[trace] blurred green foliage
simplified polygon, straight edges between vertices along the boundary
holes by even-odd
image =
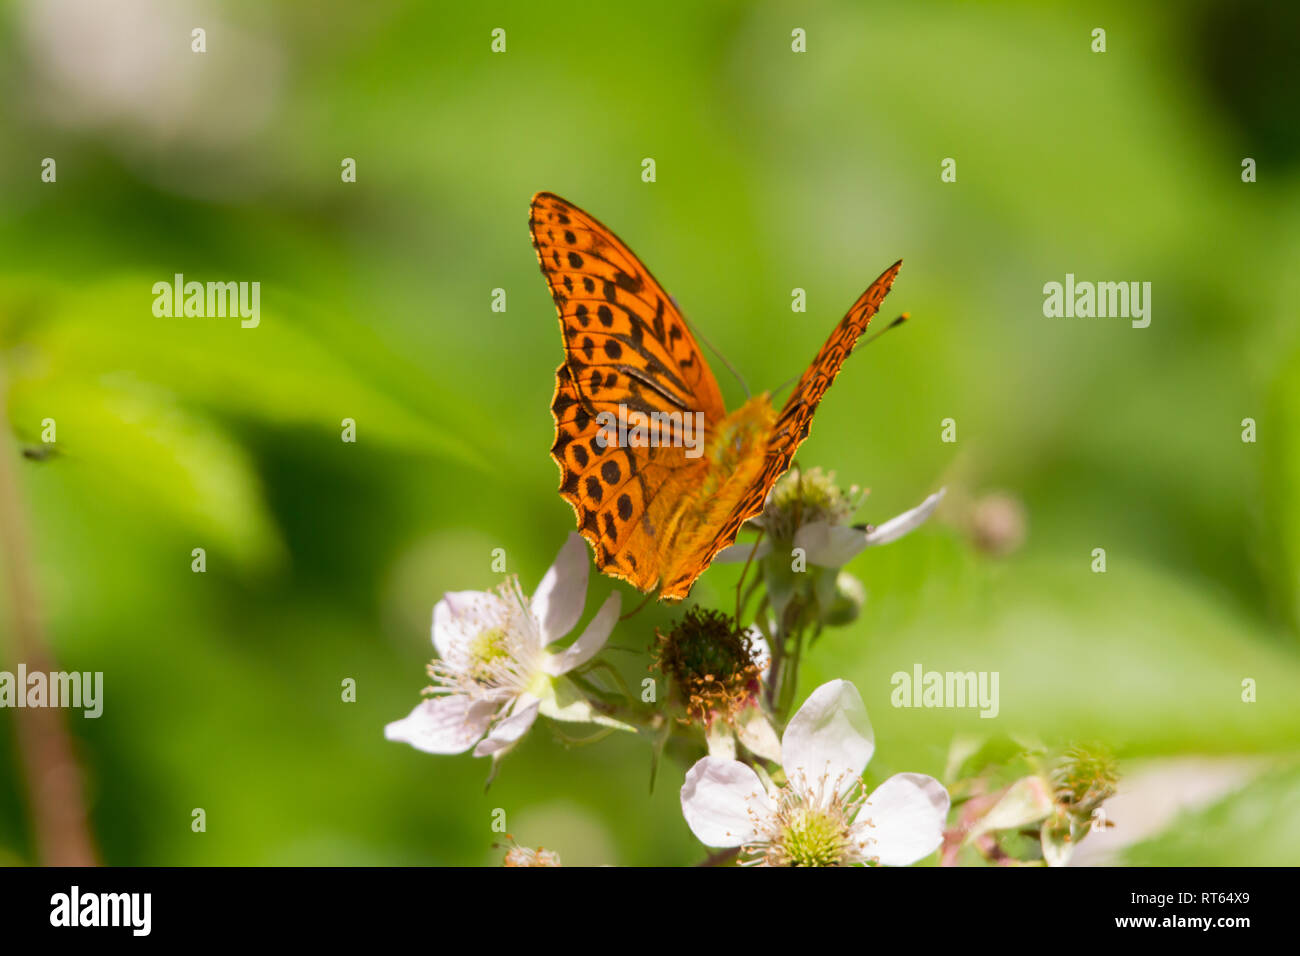
[[[589,209],[623,236],[756,390],[797,375],[864,285],[900,255],[906,263],[886,306],[915,320],[850,363],[827,397],[800,459],[872,488],[862,519],[881,521],[947,483],[951,506],[918,534],[853,561],[871,594],[861,618],[823,637],[806,663],[798,699],[823,680],[845,676],[860,687],[877,733],[874,779],[902,769],[939,774],[954,732],[1104,739],[1122,757],[1254,753],[1291,765],[1300,749],[1300,337],[1300,143],[1277,111],[1296,101],[1296,12],[1279,5],[1103,5],[1087,12],[1031,3],[672,3],[651,9],[337,2],[230,3],[189,16],[185,3],[137,3],[108,31],[92,2],[17,0],[0,7],[0,354],[10,383],[9,426],[19,442],[39,445],[42,419],[57,420],[59,455],[20,463],[49,635],[61,667],[105,672],[105,716],[69,721],[89,773],[92,825],[106,862],[118,864],[467,864],[498,861],[490,811],[502,806],[519,841],[557,849],[566,863],[681,864],[702,858],[678,811],[676,767],[648,794],[648,749],[622,736],[570,749],[539,724],[484,794],[485,761],[432,757],[382,740],[382,724],[407,713],[422,686],[431,608],[444,590],[489,587],[493,547],[532,590],[571,526],[557,493],[548,408],[561,342],[525,227],[529,196],[548,188]],[[1286,768],[1128,852],[1132,863],[1300,863],[1296,770]],[[1042,285],[1065,276],[1153,282],[1153,324],[1042,317]],[[1001,714],[891,708],[889,676],[913,667],[1001,672]],[[262,322],[153,317],[151,285],[172,277],[262,282]],[[1025,504],[1026,546],[997,560],[972,546],[964,504],[1000,488]],[[0,854],[33,860],[10,711],[0,718]],[[656,605],[615,631],[611,660],[638,676],[653,628],[674,616]],[[738,569],[715,567],[692,599],[728,607]],[[208,53],[188,51],[194,25],[208,28]],[[808,313],[790,312],[792,288],[807,289]],[[190,832],[191,808],[207,809],[207,833]],[[958,182],[940,183],[942,158],[957,159]],[[342,158],[357,159],[357,183],[339,181]],[[807,30],[808,53],[790,52],[792,28]],[[194,547],[208,550],[207,574],[189,570]],[[1258,183],[1240,181],[1245,156],[1258,160]],[[40,181],[42,158],[57,159],[57,183]],[[507,53],[489,51],[494,27],[507,29]],[[958,443],[939,442],[945,417],[957,420]],[[1108,30],[1107,53],[1089,50],[1095,26]],[[357,443],[340,442],[341,419],[356,419]],[[1107,549],[1107,574],[1089,571],[1095,547]],[[1242,679],[1258,681],[1258,702],[1241,702]],[[657,182],[640,181],[642,158],[657,160]],[[490,312],[492,289],[507,290],[507,312]],[[358,702],[340,702],[343,679],[357,680]],[[1245,417],[1257,420],[1258,443],[1240,441]],[[715,361],[729,403],[743,394]]]

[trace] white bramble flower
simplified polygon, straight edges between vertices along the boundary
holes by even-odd
[[[761,515],[749,522],[768,532],[755,548],[753,542],[733,544],[719,553],[713,560],[723,562],[740,562],[763,559],[775,548],[800,548],[806,556],[808,563],[819,567],[840,568],[866,548],[893,542],[923,524],[942,500],[946,489],[940,489],[915,507],[876,526],[854,526],[846,523],[859,506],[864,494],[855,488],[843,493],[834,483],[834,476],[813,468],[800,473],[788,472],[775,486]]]
[[[548,647],[574,629],[585,606],[589,563],[585,542],[572,532],[530,601],[526,600],[514,575],[490,592],[449,592],[434,608],[432,638],[439,657],[428,666],[433,685],[425,691],[429,696],[406,717],[385,726],[385,737],[433,754],[459,754],[473,747],[475,756],[492,756],[495,763],[521,739],[540,713],[555,720],[590,722],[631,729],[597,712],[564,675],[591,659],[604,645],[619,617],[620,595],[613,592],[575,642],[554,653]]]
[[[895,774],[866,796],[860,777],[874,750],[873,734],[860,694],[852,684],[838,679],[815,689],[791,720],[781,740],[781,761],[787,781],[785,787],[767,786],[747,764],[711,756],[699,760],[688,773],[680,794],[683,814],[694,835],[709,847],[741,849],[743,863],[774,866],[829,866],[873,863],[896,866],[913,864],[939,848],[950,803],[946,789],[931,776],[911,773]]]
[[[749,522],[764,533],[757,541],[734,544],[722,550],[713,560],[725,562],[755,561],[762,569],[771,609],[779,619],[794,600],[804,609],[811,608],[821,625],[844,626],[858,617],[866,599],[866,589],[856,578],[840,569],[865,548],[890,543],[924,523],[945,496],[944,488],[926,498],[921,504],[877,526],[849,523],[866,494],[855,486],[845,491],[836,484],[834,473],[814,468],[786,472],[769,493],[763,512]]]

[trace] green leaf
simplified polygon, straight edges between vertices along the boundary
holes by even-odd
[[[1300,660],[1272,629],[1199,582],[1112,551],[1107,573],[1091,573],[1087,539],[1067,558],[1040,553],[1013,564],[974,562],[957,542],[928,537],[929,554],[874,564],[873,590],[892,599],[869,603],[855,625],[823,634],[816,653],[805,660],[801,683],[807,688],[834,677],[852,678],[861,690],[878,737],[902,749],[948,739],[955,732],[1031,733],[1047,741],[1099,740],[1116,749],[1122,759],[1133,754],[1290,752],[1300,737]],[[983,719],[980,708],[917,709],[891,705],[891,674],[911,672],[918,663],[926,670],[999,674],[997,715]],[[1246,680],[1255,681],[1255,700],[1243,699]],[[935,752],[933,770],[942,769],[943,754]]]
[[[1295,492],[1300,486],[1300,351],[1296,351],[1282,368],[1274,383],[1267,404],[1268,414],[1257,421],[1256,445],[1245,444],[1246,449],[1257,449],[1262,460],[1262,481],[1264,488],[1264,526],[1274,600],[1284,617],[1295,628],[1300,627],[1300,497]]]
[[[397,398],[375,380],[392,373],[376,370],[369,380],[362,376],[356,354],[338,354],[310,332],[311,307],[286,293],[281,297],[302,314],[289,315],[272,290],[262,290],[259,325],[242,329],[239,318],[156,317],[153,312],[152,278],[125,276],[75,291],[58,292],[13,286],[0,288],[0,313],[11,312],[8,321],[0,317],[0,334],[9,346],[21,345],[24,365],[58,369],[60,376],[94,382],[104,376],[122,374],[169,389],[176,401],[200,405],[213,411],[280,426],[305,426],[331,431],[337,440],[344,417],[356,421],[358,441],[376,441],[417,452],[437,454],[466,465],[483,466],[482,455],[446,422],[465,421],[468,434],[487,433],[470,407],[457,401],[451,408],[420,410]]]
[[[1300,863],[1300,766],[1288,766],[1265,774],[1237,792],[1202,810],[1182,814],[1158,836],[1127,848],[1121,856],[1125,864],[1139,866],[1295,866]]]
[[[283,557],[281,541],[263,501],[262,488],[249,456],[220,426],[202,416],[180,408],[156,388],[121,377],[100,385],[58,379],[20,380],[10,388],[10,413],[15,422],[38,423],[47,418],[54,419],[59,455],[34,470],[33,481],[45,480],[55,470],[72,474],[96,494],[141,512],[142,520],[173,523],[193,537],[195,547],[225,550],[250,570],[272,566]]]

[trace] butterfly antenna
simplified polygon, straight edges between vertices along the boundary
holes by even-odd
[[[879,338],[892,329],[905,323],[910,317],[910,313],[904,312],[885,327],[858,342],[853,350],[845,360],[855,354],[864,346]],[[771,392],[772,400],[801,376],[793,376]]]
[[[649,592],[637,607],[628,613],[623,615],[619,618],[619,622],[625,621],[633,617],[641,611],[650,601],[653,597],[655,593]]]
[[[715,345],[683,314],[682,317],[696,338],[704,342],[713,353],[738,381],[747,399],[752,396],[750,390],[744,378]],[[676,306],[676,300],[672,301]]]

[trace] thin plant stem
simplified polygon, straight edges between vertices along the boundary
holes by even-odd
[[[763,537],[764,532],[761,529],[748,555],[739,580],[737,584],[737,597],[735,619],[737,627],[741,626],[741,613],[743,601],[742,596],[742,588],[748,571],[755,554]]]
[[[47,866],[86,866],[98,864],[83,799],[83,774],[60,709],[47,707],[14,709],[19,752],[38,859]],[[15,661],[25,663],[29,672],[53,673],[54,660],[45,637],[43,616],[32,571],[32,555],[20,487],[14,464],[18,455],[5,424],[0,424],[0,549],[6,569],[6,580],[13,638],[9,651]],[[0,422],[8,423],[7,394],[4,371],[0,368]],[[26,688],[19,687],[17,693],[26,694]]]

